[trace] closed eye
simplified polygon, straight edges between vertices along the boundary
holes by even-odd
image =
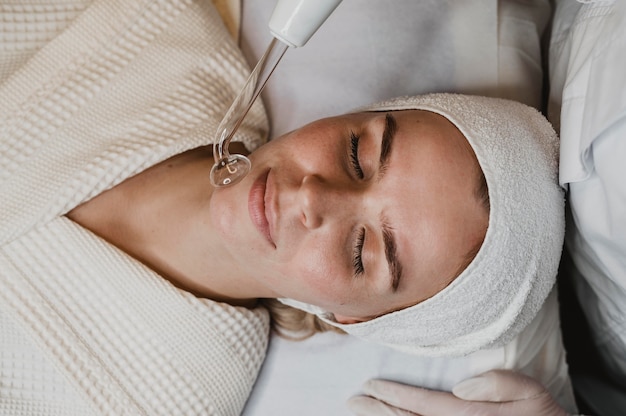
[[[351,152],[350,156],[351,164],[353,168],[358,179],[364,179],[364,173],[360,164],[358,156],[358,153],[360,137],[355,134],[354,132],[350,132],[350,148]]]
[[[355,276],[361,276],[364,272],[364,267],[362,259],[362,254],[365,238],[365,227],[363,227],[358,234],[353,252],[353,267]]]

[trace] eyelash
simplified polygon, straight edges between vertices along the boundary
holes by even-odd
[[[354,251],[353,261],[353,265],[355,276],[361,276],[364,272],[364,266],[362,260],[362,254],[365,238],[365,228],[362,228],[359,233],[355,246]]]
[[[351,151],[350,158],[352,166],[354,169],[356,174],[359,179],[364,179],[364,173],[359,162],[358,156],[358,152],[360,137],[353,132],[350,132],[350,143]]]

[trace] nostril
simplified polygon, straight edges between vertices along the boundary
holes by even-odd
[[[310,205],[304,205],[303,203],[300,216],[303,225],[307,228],[311,229],[316,228],[322,225],[322,216],[317,209]]]
[[[323,203],[319,200],[320,196],[319,181],[316,177],[310,175],[303,178],[298,191],[298,196],[301,212],[301,219],[303,224],[308,228],[315,228],[320,226],[322,221],[322,211],[321,213]]]

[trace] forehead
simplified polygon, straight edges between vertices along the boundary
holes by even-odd
[[[460,131],[443,116],[427,111],[411,110],[392,113],[397,122],[397,130],[388,169],[380,184],[383,200],[388,201],[384,209],[391,225],[395,230],[399,255],[406,277],[405,283],[413,296],[418,295],[413,304],[432,296],[445,287],[454,278],[478,239],[483,239],[487,217],[475,193],[478,186],[480,167],[469,143]]]

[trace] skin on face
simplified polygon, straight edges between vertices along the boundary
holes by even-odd
[[[214,191],[209,206],[209,221],[222,239],[223,248],[260,287],[260,297],[287,297],[319,306],[335,314],[338,321],[347,323],[365,320],[419,303],[444,289],[468,262],[467,256],[484,238],[488,223],[488,211],[476,195],[479,184],[480,168],[471,147],[460,131],[444,117],[428,111],[409,110],[386,113],[359,113],[320,120],[272,141],[251,153],[252,171],[240,185]]]

